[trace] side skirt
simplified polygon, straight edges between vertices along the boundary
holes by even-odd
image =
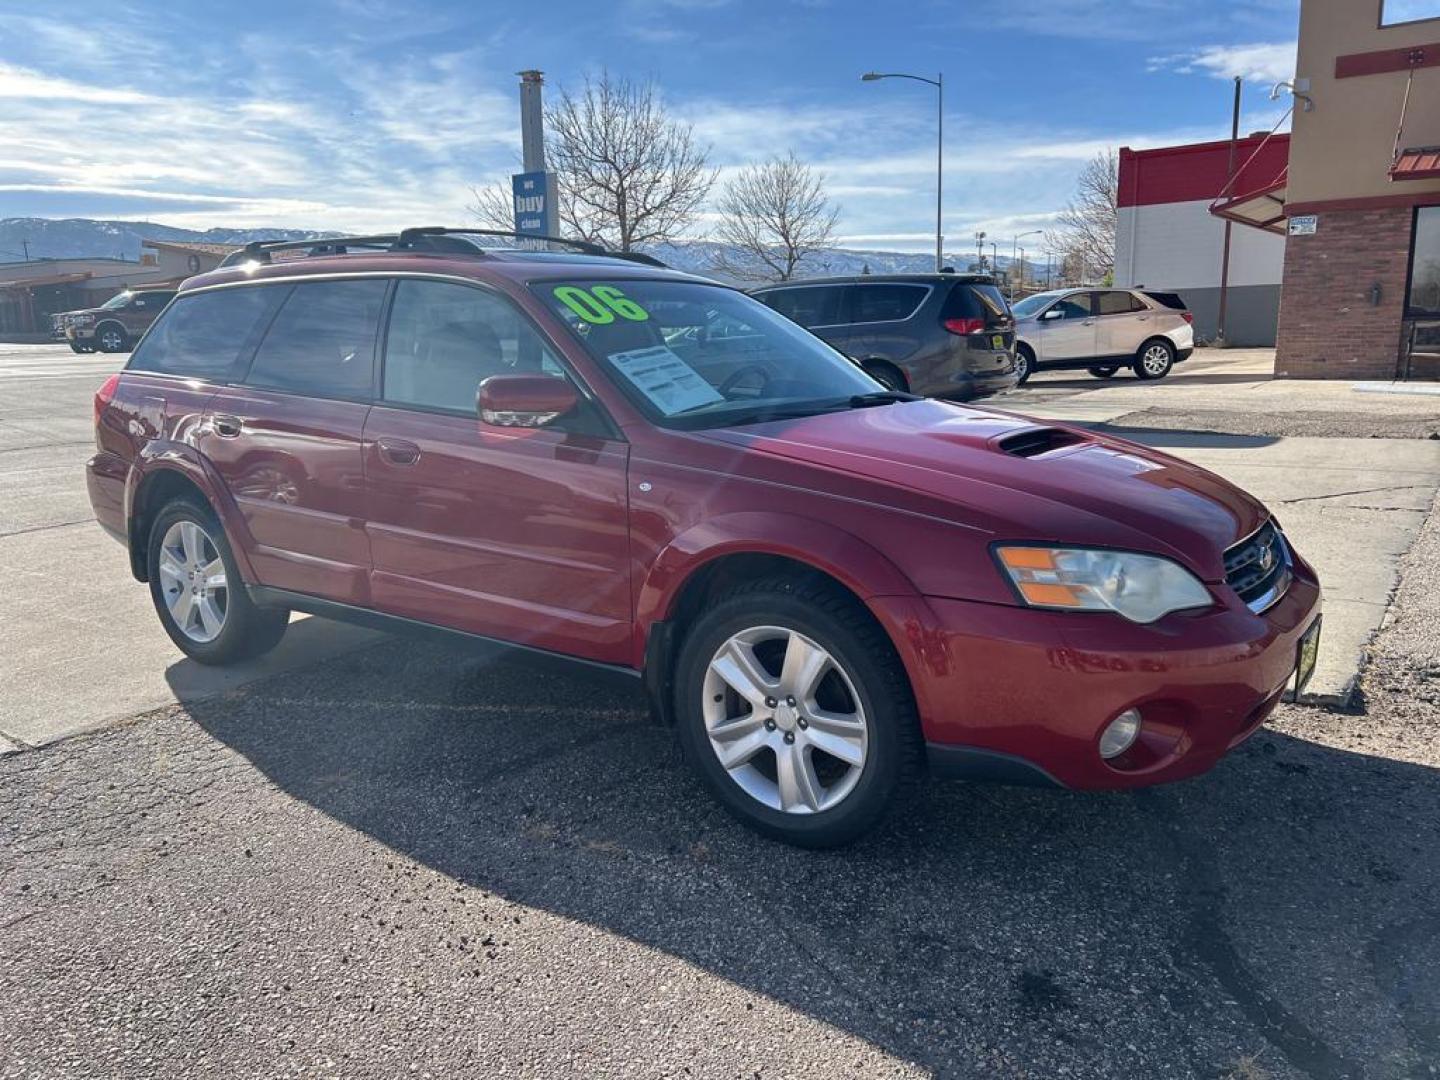
[[[258,606],[268,608],[284,608],[399,635],[451,644],[478,646],[499,652],[515,654],[545,669],[568,675],[582,671],[633,690],[641,688],[642,672],[626,666],[605,663],[455,629],[268,586],[246,586],[250,599]]]

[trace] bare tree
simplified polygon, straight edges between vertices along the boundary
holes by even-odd
[[[695,143],[691,126],[670,119],[652,84],[637,84],[602,73],[598,81],[587,80],[579,96],[562,90],[557,102],[547,110],[547,157],[559,183],[559,217],[569,231],[581,237],[622,251],[673,239],[694,221],[717,176],[708,164],[708,151]]]
[[[673,239],[695,220],[715,181],[717,173],[708,166],[708,149],[695,144],[692,128],[669,117],[652,84],[637,84],[602,73],[598,80],[587,79],[583,91],[575,96],[564,90],[546,112],[546,165],[556,175],[558,232],[624,251]],[[512,194],[503,183],[483,188],[473,188],[469,212],[484,228],[513,229]]]
[[[823,178],[791,153],[784,158],[778,157],[744,168],[726,183],[717,208],[722,217],[715,236],[736,251],[717,254],[715,268],[734,277],[778,281],[791,280],[803,258],[831,245],[839,212],[825,196]]]
[[[1077,180],[1076,194],[1057,218],[1058,230],[1046,237],[1048,249],[1062,256],[1062,266],[1076,268],[1076,276],[1084,275],[1093,280],[1109,279],[1114,273],[1117,219],[1118,157],[1114,149],[1107,149],[1094,156],[1082,169]]]

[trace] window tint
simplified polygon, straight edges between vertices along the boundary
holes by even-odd
[[[1086,318],[1091,315],[1090,302],[1090,294],[1083,293],[1067,297],[1057,302],[1052,309],[1062,312],[1062,318]]]
[[[1132,311],[1132,297],[1130,293],[1119,291],[1106,291],[1098,294],[1098,314],[1103,316],[1107,315],[1128,314]]]
[[[947,296],[941,316],[942,320],[966,318],[984,318],[987,325],[1005,321],[1008,313],[1006,301],[996,285],[986,283],[968,284],[955,285]]]
[[[1146,290],[1145,295],[1156,302],[1168,308],[1176,310],[1185,310],[1186,305],[1183,299],[1179,294],[1171,292],[1157,292]]]
[[[893,284],[866,285],[853,286],[852,313],[850,321],[860,323],[904,320],[910,317],[925,298],[927,290],[924,286]]]
[[[152,327],[130,359],[127,369],[172,374],[222,381],[236,376],[239,361],[289,291],[288,287],[238,287],[190,294],[179,298]]]
[[[837,325],[845,321],[842,311],[843,286],[808,286],[790,289],[780,289],[765,293],[759,297],[764,303],[802,326],[808,327]]]
[[[387,285],[382,279],[301,283],[293,288],[258,349],[246,380],[249,385],[326,397],[366,399],[371,395],[377,330]]]
[[[1408,307],[1413,314],[1440,315],[1440,207],[1424,207],[1417,211],[1411,259]]]
[[[564,378],[563,369],[532,325],[505,299],[477,288],[452,283],[418,280],[399,281],[387,338],[382,395],[387,402],[470,413],[475,413],[477,385],[489,376],[508,373],[547,373]]]

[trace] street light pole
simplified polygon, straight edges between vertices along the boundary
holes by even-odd
[[[1012,243],[1012,269],[1017,254],[1019,250],[1019,240],[1032,235],[1039,235],[1043,233],[1044,229],[1037,229],[1018,234],[1014,237]],[[1015,285],[1013,279],[1011,285],[1011,294],[1010,298],[1013,303],[1015,297]]]
[[[942,271],[944,265],[943,246],[943,73],[938,73],[935,79],[904,73],[880,73],[872,71],[862,75],[862,81],[876,81],[888,78],[901,78],[921,82],[935,87],[937,94],[937,171],[936,194],[936,243],[935,260],[936,272]]]

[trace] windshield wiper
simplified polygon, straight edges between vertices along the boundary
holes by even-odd
[[[924,400],[920,396],[893,390],[883,390],[854,395],[848,399],[850,408],[861,408],[892,403]]]

